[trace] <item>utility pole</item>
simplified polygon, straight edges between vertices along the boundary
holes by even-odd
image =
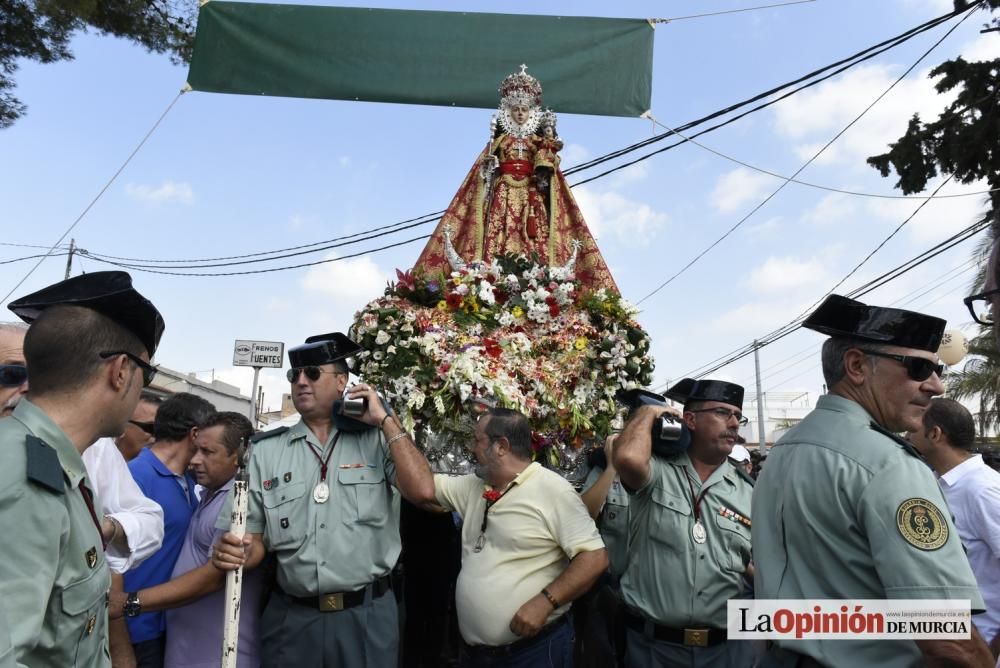
[[[756,386],[759,442],[758,443],[758,450],[762,456],[767,456],[766,435],[766,425],[764,419],[763,397],[762,388],[759,358],[759,351],[760,345],[756,339],[754,342],[754,354],[756,374]]]
[[[73,257],[75,250],[75,239],[71,239],[64,278],[67,279],[70,277],[72,263]]]

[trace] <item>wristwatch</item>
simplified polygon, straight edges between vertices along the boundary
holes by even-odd
[[[126,617],[137,617],[141,612],[141,604],[139,598],[138,592],[127,593],[127,599],[123,606],[123,615]]]

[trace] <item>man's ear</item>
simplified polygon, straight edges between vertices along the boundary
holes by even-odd
[[[943,432],[939,426],[935,426],[926,432],[926,437],[930,440],[936,442],[942,440],[944,435]]]
[[[503,455],[511,452],[510,444],[508,438],[501,436],[494,439],[497,446],[497,451],[498,455],[503,456]]]
[[[843,360],[845,372],[845,377],[852,385],[861,385],[865,382],[866,373],[865,368],[868,358],[861,350],[854,348],[850,348],[844,353]]]
[[[682,416],[683,423],[689,431],[695,431],[695,426],[696,416],[694,412],[685,411]]]
[[[131,378],[132,368],[132,364],[126,356],[121,355],[114,358],[114,360],[105,364],[105,378],[112,389],[116,392],[127,386]]]

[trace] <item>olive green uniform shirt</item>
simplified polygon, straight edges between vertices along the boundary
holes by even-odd
[[[81,483],[92,489],[80,454],[59,427],[46,414],[28,400],[22,398],[11,417],[0,420],[0,533],[6,546],[0,564],[0,619],[6,619],[6,627],[0,633],[10,638],[0,639],[0,658],[4,657],[3,644],[10,643],[17,666],[86,668],[110,665],[107,626],[110,573],[104,557],[102,538],[79,488]],[[99,500],[93,498],[94,508],[100,508]]]
[[[934,475],[909,444],[881,429],[858,403],[836,395],[821,396],[814,411],[780,439],[768,457],[757,485],[754,503],[755,589],[759,599],[971,599],[973,610],[985,608],[948,509]],[[776,640],[780,647],[811,656],[827,666],[911,666],[919,664],[920,651],[912,640]]]
[[[631,495],[629,510],[629,561],[621,582],[623,598],[627,605],[658,624],[678,628],[726,628],[727,600],[740,597],[743,590],[742,578],[751,557],[750,509],[753,485],[727,460],[702,483],[687,454],[683,453],[669,460],[655,456],[650,458],[650,477],[646,484]],[[698,505],[698,515],[706,533],[706,541],[700,544],[693,539],[695,516],[694,497],[704,495]]]
[[[598,529],[606,547],[609,560],[609,571],[615,584],[619,582],[628,561],[628,529],[629,497],[617,474],[609,488],[597,522]],[[589,490],[606,470],[596,466],[590,470],[583,487],[583,492]]]
[[[248,466],[249,488],[246,532],[262,534],[266,549],[277,556],[277,582],[287,594],[303,597],[356,590],[389,573],[396,563],[401,549],[399,529],[399,494],[395,487],[395,468],[379,428],[373,428],[359,433],[342,432],[332,453],[335,429],[326,443],[320,444],[303,421],[291,428],[253,443]],[[326,482],[329,487],[329,499],[324,503],[316,503],[312,492],[320,480],[321,463],[310,449],[309,444],[325,458],[330,454]],[[231,494],[216,526],[227,531],[230,525]]]

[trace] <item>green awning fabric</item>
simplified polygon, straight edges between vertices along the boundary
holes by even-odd
[[[523,63],[542,84],[544,104],[557,112],[635,117],[650,109],[653,29],[646,20],[303,6],[212,0],[201,7],[188,81],[193,90],[208,92],[488,108],[497,107],[499,82]]]

